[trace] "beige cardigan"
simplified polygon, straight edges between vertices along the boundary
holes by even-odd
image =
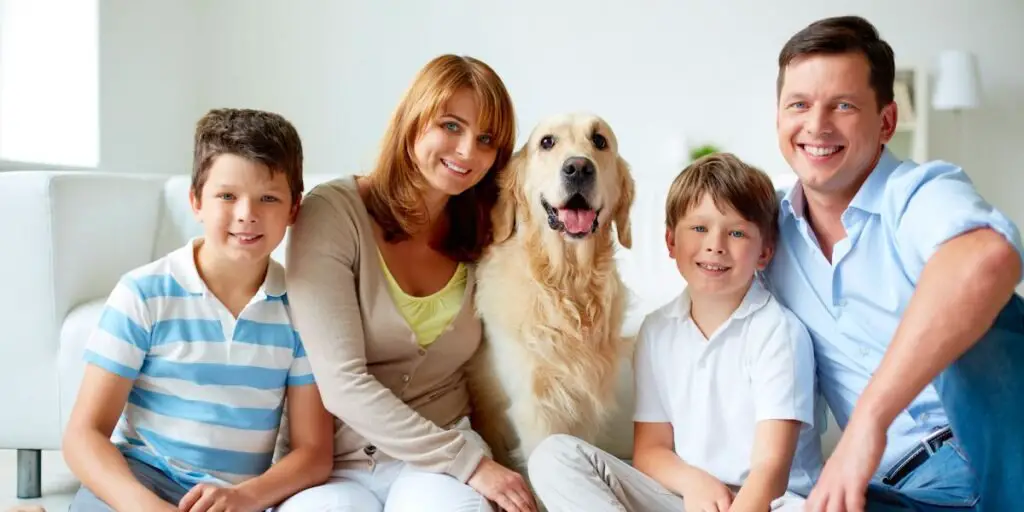
[[[470,412],[470,401],[463,367],[481,343],[482,327],[473,307],[473,267],[468,269],[464,304],[446,331],[426,348],[422,348],[391,298],[379,259],[370,219],[353,177],[344,177],[314,187],[304,199],[287,245],[286,270],[288,297],[295,326],[300,335],[327,409],[335,416],[335,468],[371,467],[384,457],[402,460],[428,471],[446,473],[465,483],[485,454],[485,446],[451,427]]]

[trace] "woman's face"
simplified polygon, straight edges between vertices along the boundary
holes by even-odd
[[[482,132],[476,121],[479,117],[479,107],[472,92],[468,90],[460,90],[444,105],[435,119],[431,119],[415,140],[414,147],[414,163],[432,188],[449,196],[459,195],[475,185],[483,178],[494,163],[497,152],[492,134]]]

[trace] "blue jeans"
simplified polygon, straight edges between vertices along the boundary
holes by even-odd
[[[163,500],[176,506],[188,490],[184,488],[158,469],[130,457],[125,457],[126,461],[132,473],[137,480]],[[83,485],[76,494],[69,508],[69,512],[110,512],[114,510]]]
[[[876,481],[872,483],[867,494],[869,511],[917,510],[922,511],[974,510],[984,512],[1024,510],[1024,424],[1024,299],[1015,294],[980,341],[937,377],[934,383],[955,436],[923,464],[893,487]]]

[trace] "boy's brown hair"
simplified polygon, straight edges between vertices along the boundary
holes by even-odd
[[[839,16],[821,19],[810,24],[792,36],[781,49],[778,59],[777,96],[781,92],[784,81],[786,67],[795,59],[804,56],[819,54],[834,55],[849,53],[859,53],[866,58],[869,68],[869,82],[875,93],[878,108],[880,109],[893,102],[894,96],[895,66],[893,49],[880,35],[876,28],[864,18],[857,16]]]
[[[461,194],[449,198],[446,208],[449,225],[447,236],[436,243],[437,250],[460,262],[476,261],[493,239],[491,212],[498,199],[498,174],[507,164],[514,149],[516,125],[512,101],[501,78],[486,63],[471,57],[446,54],[434,58],[419,71],[393,114],[384,136],[367,199],[367,210],[382,228],[386,242],[396,242],[406,239],[415,228],[426,223],[426,213],[422,208],[422,190],[429,186],[414,163],[412,157],[415,139],[427,124],[432,122],[449,99],[460,89],[471,90],[480,108],[479,126],[491,134],[496,154],[495,161],[480,182]]]
[[[193,193],[199,198],[208,176],[208,172],[217,156],[224,154],[233,154],[266,165],[272,173],[284,173],[290,189],[292,205],[297,204],[304,189],[303,178],[303,152],[300,138],[294,126],[281,115],[260,110],[223,108],[211,110],[197,122],[194,139],[194,153],[191,185]]]
[[[732,208],[748,221],[756,225],[766,246],[773,247],[777,237],[778,201],[775,188],[769,176],[761,170],[744,162],[731,153],[714,153],[703,157],[693,162],[678,175],[670,186],[666,203],[666,227],[672,231],[681,219],[708,194],[719,209]]]

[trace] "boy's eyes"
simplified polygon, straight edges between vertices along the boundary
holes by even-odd
[[[223,192],[225,193],[220,193],[215,196],[216,197],[223,200],[228,201],[236,200],[238,198],[232,193]],[[280,199],[278,197],[271,195],[264,195],[259,199],[263,202],[280,202]]]
[[[732,237],[737,238],[742,238],[746,236],[745,232],[738,230],[731,230],[727,233]],[[708,232],[708,227],[701,225],[695,225],[691,227],[691,231],[692,230],[699,233],[704,233]]]

